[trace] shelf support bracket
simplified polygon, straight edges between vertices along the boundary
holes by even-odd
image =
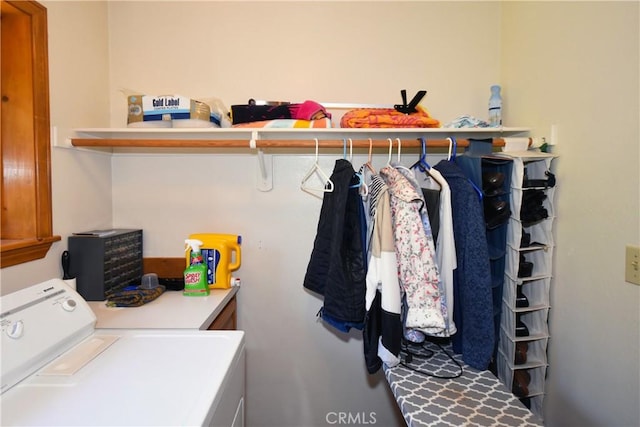
[[[273,173],[272,154],[265,154],[262,149],[258,149],[257,153],[258,157],[257,157],[259,166],[258,171],[257,182],[257,186],[258,190],[265,192],[272,190],[273,186]]]
[[[258,148],[257,153],[258,168],[257,171],[257,186],[258,190],[265,192],[272,190],[273,186],[273,173],[272,154],[265,154],[262,149]],[[255,149],[257,148],[258,132],[254,130],[251,133],[250,148]]]

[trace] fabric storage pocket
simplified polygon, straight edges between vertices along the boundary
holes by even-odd
[[[555,186],[555,176],[550,171],[550,166],[551,158],[544,158],[546,159],[541,159],[529,161],[524,164],[522,180],[514,184],[519,185],[523,188],[551,188]]]
[[[501,315],[501,325],[508,333],[511,339],[515,340],[516,338],[531,339],[545,338],[549,336],[547,321],[549,309],[545,308],[531,311],[525,311],[521,309],[512,312],[508,310]],[[524,324],[528,331],[528,335],[517,337],[516,334],[516,327],[521,324]]]
[[[547,356],[546,349],[548,338],[541,338],[532,340],[519,338],[515,339],[510,338],[508,333],[502,327],[500,330],[500,339],[499,350],[505,358],[505,359],[511,367],[526,368],[545,366],[547,363]],[[524,363],[517,363],[516,358],[516,348],[526,343],[526,354]]]
[[[527,189],[511,188],[511,201],[512,217],[521,221],[526,225],[532,225],[554,217],[555,213],[553,199],[555,195],[555,188],[544,189]]]
[[[541,366],[533,368],[527,368],[523,369],[511,366],[506,359],[505,355],[500,352],[498,354],[498,371],[501,377],[506,379],[506,383],[510,389],[517,397],[522,398],[530,397],[540,395],[544,393],[544,382],[546,374],[546,366]],[[525,382],[522,378],[526,378]]]
[[[528,309],[532,310],[549,307],[549,295],[551,278],[547,277],[546,278],[530,280],[514,279],[506,276],[503,296],[503,300],[510,309],[514,310],[518,309],[516,301],[518,294],[518,290],[528,299]]]
[[[544,247],[550,247],[554,246],[551,221],[543,221],[539,223],[524,227],[521,221],[511,218],[507,228],[507,242],[509,246],[515,249],[532,249]],[[525,233],[528,234],[528,243],[523,244],[523,237]]]
[[[552,251],[547,250],[540,248],[533,250],[522,251],[508,246],[506,260],[506,274],[513,279],[519,278],[524,279],[528,278],[531,280],[551,276]],[[525,276],[519,271],[527,267],[529,270]]]

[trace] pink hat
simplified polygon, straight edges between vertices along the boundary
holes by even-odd
[[[313,101],[307,100],[302,103],[290,105],[290,110],[292,118],[296,119],[307,120],[314,120],[324,118],[326,117],[331,118],[331,114],[327,112],[325,108],[320,104]]]

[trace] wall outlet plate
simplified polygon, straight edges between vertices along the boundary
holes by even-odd
[[[625,281],[638,285],[640,285],[640,246],[628,245],[626,246],[625,263]]]

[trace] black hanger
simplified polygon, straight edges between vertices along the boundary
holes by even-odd
[[[407,102],[406,90],[402,89],[401,93],[403,104],[398,104],[394,105],[394,109],[399,112],[406,114],[414,113],[417,112],[416,106],[421,102],[422,98],[426,95],[427,91],[423,90],[419,90],[408,105]]]

